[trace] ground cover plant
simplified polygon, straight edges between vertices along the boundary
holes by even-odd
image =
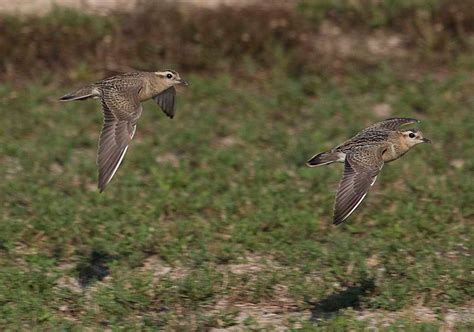
[[[69,33],[82,42],[92,24],[94,31],[106,31],[99,44],[88,44],[82,61],[52,54],[47,43],[41,53],[20,43],[12,52],[24,53],[29,49],[31,68],[22,69],[16,57],[4,57],[0,97],[0,316],[1,329],[128,329],[209,330],[214,328],[245,329],[363,329],[371,327],[396,330],[473,329],[473,159],[474,62],[472,58],[470,27],[462,23],[462,36],[447,29],[454,40],[428,49],[423,36],[405,37],[396,17],[408,17],[406,10],[433,12],[441,2],[424,2],[414,9],[392,10],[390,18],[349,32],[338,26],[342,19],[357,23],[357,9],[321,6],[308,12],[308,1],[297,6],[254,10],[247,13],[276,12],[276,27],[287,11],[305,18],[300,31],[317,41],[316,46],[279,35],[292,30],[283,28],[274,35],[264,50],[249,47],[239,59],[232,45],[219,55],[218,71],[210,65],[210,52],[200,58],[172,60],[173,52],[159,59],[168,67],[175,67],[192,85],[179,91],[177,117],[169,121],[153,103],[148,101],[124,163],[103,195],[96,190],[95,154],[101,115],[95,100],[61,105],[56,99],[81,83],[97,80],[110,71],[105,64],[145,68],[156,66],[153,49],[145,56],[135,54],[146,49],[137,44],[115,62],[102,59],[95,66],[92,60],[107,52],[96,47],[123,26],[123,16],[97,17],[68,11],[33,20],[28,24],[42,26],[46,37],[51,23],[68,15]],[[342,171],[340,165],[312,170],[303,165],[311,155],[339,143],[371,123],[392,116],[408,116],[421,119],[420,128],[434,145],[417,147],[400,160],[386,166],[368,200],[340,228],[331,225],[334,190]],[[21,26],[26,35],[28,22],[10,18],[2,21],[3,30]],[[206,17],[221,23],[221,14],[205,11]],[[308,57],[306,51],[321,55],[321,63]],[[129,16],[131,33],[140,35]],[[443,22],[439,15],[425,27]],[[225,26],[230,31],[246,28]]]

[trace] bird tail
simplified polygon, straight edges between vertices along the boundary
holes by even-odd
[[[95,98],[99,97],[99,92],[97,88],[93,85],[89,85],[81,88],[75,91],[65,95],[58,99],[61,101],[82,100],[84,100],[90,98]]]
[[[314,167],[319,166],[330,164],[338,161],[340,158],[336,153],[330,152],[323,152],[314,156],[307,161],[306,165],[310,167]]]

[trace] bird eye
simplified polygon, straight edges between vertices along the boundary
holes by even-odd
[[[173,77],[172,74],[169,73],[165,76],[169,79],[171,79]]]
[[[414,138],[415,136],[415,134],[414,133],[410,133],[409,136],[410,138]]]

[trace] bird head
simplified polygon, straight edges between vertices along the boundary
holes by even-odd
[[[178,72],[171,70],[167,70],[163,71],[155,72],[155,73],[164,84],[165,85],[169,87],[176,85],[188,85],[187,81],[181,78]]]
[[[423,137],[423,135],[421,131],[417,129],[409,129],[402,131],[402,135],[405,142],[408,146],[408,147],[412,147],[418,144],[423,143],[431,143],[431,140],[428,139]]]

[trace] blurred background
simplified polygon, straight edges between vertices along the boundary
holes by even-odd
[[[473,273],[474,133],[474,2],[462,0],[334,0],[274,1],[201,0],[185,1],[60,0],[0,1],[0,328],[13,330],[73,328],[147,330],[340,329],[474,330]],[[97,101],[59,103],[58,96],[121,71],[176,69],[191,85],[178,91],[176,118],[169,120],[153,102],[147,102],[134,139],[122,166],[104,193],[97,193],[95,156],[102,117]],[[344,225],[331,226],[334,192],[342,172],[342,165],[309,170],[304,164],[311,155],[335,146],[372,123],[395,115],[421,119],[419,127],[434,144],[418,146],[401,159],[386,166],[366,200]]]

